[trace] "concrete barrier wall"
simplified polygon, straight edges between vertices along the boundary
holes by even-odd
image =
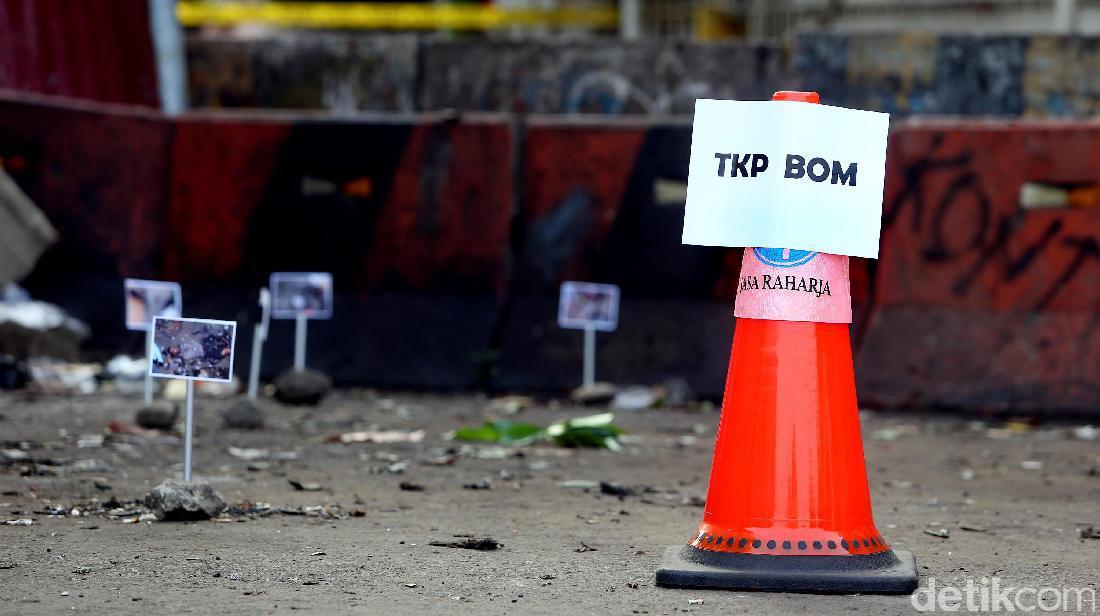
[[[272,270],[333,270],[338,291],[335,320],[311,324],[310,362],[345,383],[406,387],[562,390],[579,382],[581,334],[556,327],[557,289],[563,279],[596,280],[619,284],[623,290],[620,330],[599,336],[598,375],[619,382],[654,382],[672,376],[684,378],[703,395],[720,395],[733,327],[732,304],[740,251],[680,245],[690,128],[685,122],[486,116],[361,116],[333,121],[265,114],[190,115],[175,120],[112,107],[87,108],[45,100],[7,97],[0,102],[0,159],[25,161],[15,178],[48,214],[63,236],[26,283],[33,294],[60,303],[97,329],[91,349],[105,355],[141,342],[121,329],[121,277],[138,276],[181,280],[187,315],[237,319],[247,346],[257,290]],[[1028,182],[1100,194],[1100,124],[1088,123],[937,122],[896,123],[890,138],[881,260],[852,262],[857,372],[864,402],[873,406],[1095,412],[1100,396],[1100,211],[1086,199],[1064,207],[1029,209],[1021,206],[1021,187]],[[264,361],[267,376],[290,365],[292,325],[276,322]]]
[[[664,115],[690,113],[695,98],[766,99],[775,89],[818,89],[827,103],[907,115],[980,115],[1042,117],[1087,117],[1100,111],[1100,37],[972,36],[919,34],[806,34],[789,45],[753,43],[624,42],[619,40],[545,41],[440,40],[436,37],[305,32],[241,40],[225,34],[190,34],[187,41],[192,103],[199,107],[267,107],[334,110],[432,111],[446,109],[502,112]]]

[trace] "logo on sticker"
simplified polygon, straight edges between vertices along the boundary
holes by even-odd
[[[785,268],[799,266],[808,263],[817,256],[818,252],[783,248],[758,248],[753,248],[754,255],[763,263],[775,267],[781,267]]]

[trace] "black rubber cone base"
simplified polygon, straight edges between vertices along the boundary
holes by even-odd
[[[657,586],[685,588],[739,589],[748,590],[831,593],[910,593],[917,588],[916,560],[910,552],[892,551],[868,555],[838,556],[779,556],[705,551],[691,546],[675,546],[668,549],[656,574]]]

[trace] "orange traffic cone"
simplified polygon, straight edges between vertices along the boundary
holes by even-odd
[[[744,273],[752,268],[783,267],[781,279],[801,280],[806,268],[830,269],[832,277],[828,299],[841,299],[849,314],[839,322],[814,322],[810,320],[771,320],[777,317],[737,319],[703,522],[686,545],[669,548],[655,577],[659,586],[827,592],[911,592],[917,585],[915,559],[909,552],[893,551],[874,526],[863,454],[849,334],[850,302],[847,275],[847,257],[781,249],[746,249],[737,313],[741,317],[741,295],[755,291]],[[817,93],[779,92],[772,99],[818,103]],[[793,309],[796,314],[807,300],[795,298]],[[774,309],[774,298],[765,309]]]

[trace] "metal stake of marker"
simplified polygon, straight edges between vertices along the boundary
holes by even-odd
[[[185,407],[184,463],[183,478],[185,482],[191,482],[192,458],[193,416],[194,381],[187,379],[186,384]]]
[[[144,402],[147,407],[152,405],[153,401],[153,379],[151,371],[147,369],[145,374],[144,391]],[[151,323],[149,327],[146,331],[146,343],[145,347],[146,353],[146,364],[149,365],[151,361],[153,344],[153,327]]]
[[[250,369],[247,398],[255,402],[258,394],[258,381],[262,348],[262,325],[256,324],[254,327],[254,333]]]
[[[305,359],[307,335],[307,320],[305,312],[299,311],[296,318],[294,369],[300,371],[305,370]]]
[[[587,324],[584,330],[584,344],[583,385],[588,386],[592,385],[595,381],[595,344],[596,330],[591,324]]]

